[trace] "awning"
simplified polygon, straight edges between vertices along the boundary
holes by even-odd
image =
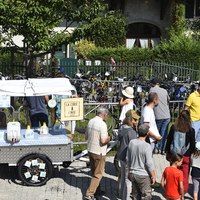
[[[0,95],[15,96],[42,96],[54,94],[55,95],[75,95],[75,90],[67,78],[33,78],[35,79],[21,80],[6,80],[0,81]]]

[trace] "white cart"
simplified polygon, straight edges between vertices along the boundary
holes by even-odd
[[[24,183],[31,186],[39,186],[44,184],[51,178],[53,167],[53,165],[68,165],[74,161],[73,152],[73,140],[68,139],[65,128],[58,132],[54,132],[51,127],[48,135],[40,135],[38,130],[33,128],[34,130],[34,139],[25,139],[25,133],[26,129],[21,129],[21,140],[13,144],[7,140],[7,129],[0,129],[0,163],[6,163],[10,166],[18,166],[18,172],[19,176]],[[68,95],[75,94],[74,89],[67,78],[56,78],[52,79],[50,78],[48,79],[39,79],[17,80],[12,80],[0,81],[0,96],[34,96],[57,95]]]

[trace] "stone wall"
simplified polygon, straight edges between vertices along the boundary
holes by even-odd
[[[160,29],[162,37],[167,37],[168,33],[169,32],[165,29],[171,25],[169,24],[171,12],[172,10],[173,0],[169,1],[165,12],[164,19],[160,21],[161,5],[161,1],[164,1],[162,0],[124,0],[123,2],[124,6],[119,0],[116,8],[118,9],[120,8],[124,8],[123,14],[128,17],[127,18],[127,24],[130,24],[138,22],[143,22],[152,24],[156,26]],[[107,3],[110,5],[111,0]]]

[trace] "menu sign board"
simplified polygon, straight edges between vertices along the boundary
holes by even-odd
[[[78,120],[83,120],[83,98],[64,98],[66,99],[61,99],[61,121],[65,121]]]

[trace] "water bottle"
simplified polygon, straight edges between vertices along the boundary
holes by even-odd
[[[25,133],[25,138],[28,138],[26,139],[30,138],[34,138],[34,134],[32,129],[30,129],[30,124],[29,126],[28,124],[27,129]]]
[[[49,131],[48,127],[47,127],[45,122],[44,122],[42,127],[40,129],[40,135],[48,135]]]
[[[58,119],[56,119],[56,123],[54,125],[54,132],[57,132],[62,130],[61,124],[60,124]]]
[[[13,143],[15,143],[15,142],[20,140],[21,138],[21,126],[19,122],[13,122],[15,121],[7,123],[7,140]]]

